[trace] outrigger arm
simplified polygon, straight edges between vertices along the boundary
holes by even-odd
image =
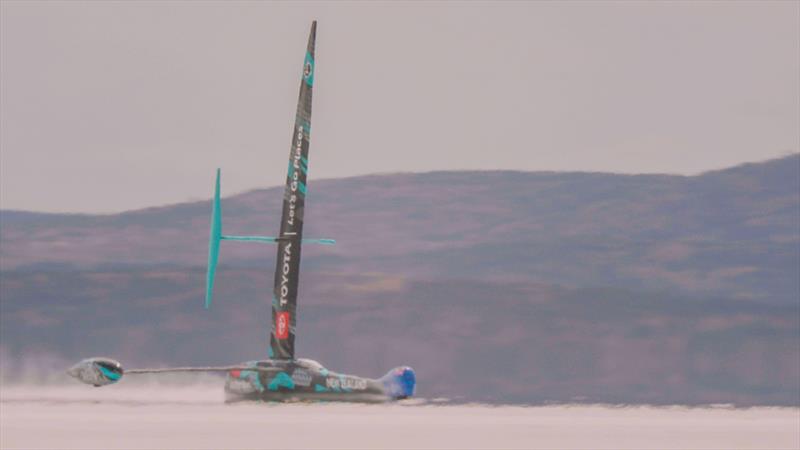
[[[274,373],[279,372],[280,368],[266,367],[259,367],[246,365],[192,367],[148,368],[124,370],[121,364],[117,361],[109,358],[98,357],[84,359],[67,370],[68,374],[85,383],[96,386],[102,386],[119,382],[123,375],[140,374],[153,374],[199,372],[209,373],[217,372],[228,373],[234,371],[265,372]]]

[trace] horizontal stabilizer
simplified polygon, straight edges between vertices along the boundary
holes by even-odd
[[[296,239],[296,236],[284,236],[280,237],[262,236],[244,236],[222,235],[220,188],[221,170],[217,169],[214,195],[212,205],[212,211],[207,272],[206,285],[205,308],[209,309],[212,301],[216,269],[219,256],[220,242],[223,240],[245,242],[270,243],[279,243]],[[302,243],[306,243],[328,245],[332,245],[336,243],[335,239],[322,238],[320,239],[301,239]]]
[[[333,245],[337,242],[333,239],[302,239],[303,244],[304,243],[313,243],[325,245]]]
[[[220,239],[225,240],[248,242],[275,243],[282,241],[288,241],[292,239],[289,237],[281,237],[259,236],[242,236],[222,235]],[[323,239],[302,239],[302,243],[313,243],[325,245],[333,245],[337,242],[333,239],[329,239],[325,238]]]
[[[246,242],[274,243],[278,242],[278,238],[274,237],[264,236],[238,236],[225,235],[221,236],[221,240],[226,240]]]

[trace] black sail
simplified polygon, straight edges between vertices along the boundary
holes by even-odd
[[[314,56],[316,21],[313,21],[311,28],[304,62],[295,122],[292,137],[287,178],[284,196],[280,231],[278,245],[272,305],[272,320],[270,336],[270,358],[281,359],[294,359],[294,349],[298,287],[305,200],[307,188],[308,159],[313,82],[315,69]]]

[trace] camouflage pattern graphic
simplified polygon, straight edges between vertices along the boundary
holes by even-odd
[[[312,400],[374,402],[403,399],[414,396],[416,385],[416,376],[412,368],[406,366],[396,367],[379,379],[373,379],[338,373],[328,370],[316,361],[301,358],[294,360],[274,360],[252,361],[242,364],[248,368],[231,370],[228,374],[225,385],[226,403],[246,400],[277,401]]]

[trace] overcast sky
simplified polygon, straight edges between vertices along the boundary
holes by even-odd
[[[319,21],[310,160],[311,191],[314,179],[382,172],[478,169],[567,170],[690,174],[797,152],[800,147],[800,2],[565,2],[515,2],[500,4],[347,3],[79,2],[16,2],[3,0],[1,25],[0,208],[103,213],[211,197],[214,167],[223,168],[223,195],[283,183],[307,34],[312,18]]]

